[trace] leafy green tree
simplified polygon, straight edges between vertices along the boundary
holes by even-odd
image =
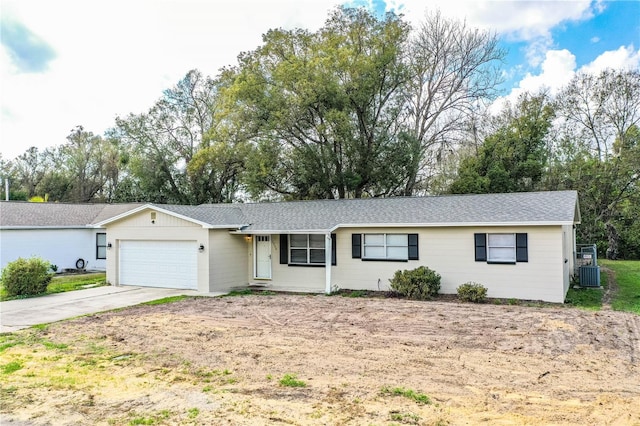
[[[195,204],[235,200],[239,186],[239,172],[243,169],[245,150],[236,144],[238,140],[225,138],[233,135],[223,129],[242,127],[240,122],[232,123],[220,112],[219,82],[203,75],[198,70],[192,70],[173,88],[165,91],[162,98],[146,113],[117,119],[115,128],[110,131],[109,135],[120,142],[127,151],[127,156],[121,156],[121,164],[126,166],[126,172],[123,178],[123,187],[116,193],[116,198],[123,201],[143,200],[164,203]]]
[[[37,147],[31,147],[25,151],[22,155],[18,156],[11,164],[9,174],[13,178],[11,184],[13,188],[19,188],[22,193],[26,194],[24,200],[37,195],[37,187],[46,175],[47,170],[52,169],[49,159],[49,151],[40,152]]]
[[[554,117],[554,111],[545,93],[536,96],[522,95],[514,108],[507,105],[498,120],[499,126],[495,132],[486,138],[475,156],[470,156],[462,161],[457,178],[448,189],[452,193],[487,193],[532,191],[536,189],[544,174],[548,156],[546,139]]]
[[[640,258],[638,243],[640,239],[637,223],[640,212],[640,131],[640,72],[636,70],[606,70],[597,75],[587,74],[578,74],[559,95],[557,102],[560,122],[558,143],[553,147],[554,158],[545,183],[546,189],[559,189],[570,188],[579,190],[583,223],[578,229],[579,240],[584,243],[596,243],[608,258],[613,259],[620,257]]]
[[[47,151],[45,153],[49,166],[37,186],[36,190],[37,194],[51,201],[83,202],[98,201],[111,201],[111,190],[116,186],[119,172],[118,167],[118,151],[111,141],[105,139],[101,136],[85,130],[82,126],[77,126],[69,135],[65,144]]]
[[[3,160],[2,153],[0,153],[0,200],[7,200],[6,188],[8,183],[9,191],[9,200],[19,200],[26,201],[28,195],[26,191],[22,190],[18,185],[17,174],[12,162],[4,159]]]
[[[393,191],[397,174],[389,173],[395,167],[403,167],[395,144],[401,107],[400,88],[407,78],[406,67],[402,61],[403,47],[409,28],[400,18],[391,14],[380,20],[364,9],[337,8],[318,32],[312,33],[302,30],[271,30],[263,38],[263,45],[254,51],[240,56],[233,87],[227,91],[249,126],[257,131],[252,140],[257,150],[265,155],[258,164],[249,163],[247,180],[253,193],[259,192],[276,193],[292,198],[337,198],[385,195]]]

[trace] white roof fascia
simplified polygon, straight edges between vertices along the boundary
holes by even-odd
[[[567,221],[538,221],[536,222],[458,222],[428,223],[374,223],[348,224],[339,224],[330,229],[332,232],[340,228],[421,228],[444,227],[504,227],[537,226],[550,226],[573,225],[573,222]]]
[[[316,229],[310,230],[301,229],[297,230],[276,230],[272,229],[262,230],[257,229],[255,230],[246,230],[238,229],[229,233],[241,235],[274,234],[316,234],[323,235],[334,230],[334,228],[329,229],[321,230]]]
[[[138,213],[139,212],[149,208],[154,208],[153,204],[146,204],[115,216],[97,223],[92,226],[97,227],[104,227],[104,225],[117,221],[124,218]]]
[[[54,229],[67,230],[76,229],[80,230],[97,228],[98,229],[103,229],[103,227],[97,227],[93,225],[87,224],[89,225],[80,225],[58,226],[53,225],[49,226],[0,226],[0,230],[43,230],[47,229],[50,230]]]
[[[139,207],[95,224],[94,227],[103,227],[105,225],[139,213],[145,210],[154,210],[187,221],[197,224],[208,229],[223,229],[231,227],[232,229],[236,225],[213,225],[182,215],[152,204],[146,204]]]
[[[341,228],[418,228],[441,227],[498,227],[543,226],[550,226],[573,225],[573,222],[563,221],[543,222],[469,222],[453,223],[449,222],[437,223],[380,223],[340,224],[334,226],[328,229],[315,229],[311,230],[305,229],[287,230],[271,229],[237,230],[230,233],[243,235],[252,234],[325,234]]]

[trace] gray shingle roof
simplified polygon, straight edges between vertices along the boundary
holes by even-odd
[[[143,204],[77,204],[55,203],[37,203],[10,201],[2,201],[0,205],[0,228],[19,228],[24,227],[31,228],[40,227],[55,228],[59,227],[82,228],[128,211]]]
[[[174,205],[150,205],[209,226],[243,230],[248,233],[309,231],[321,232],[331,230],[339,226],[382,225],[460,226],[464,225],[571,224],[580,220],[579,216],[576,191],[555,191],[499,194],[463,195],[303,201],[287,202],[232,204],[214,204],[194,206]],[[103,222],[140,207],[142,204],[69,204],[1,202],[0,207],[0,227],[69,227],[73,226],[82,227]]]
[[[244,204],[241,207],[250,224],[245,230],[257,232],[265,231],[328,230],[340,225],[355,225],[376,224],[441,226],[496,224],[569,224],[580,220],[577,216],[577,192],[573,191],[497,194],[431,196],[338,200],[323,200],[292,202]]]
[[[170,211],[179,215],[188,217],[197,221],[205,223],[212,226],[228,226],[234,228],[240,227],[248,223],[239,204],[211,204],[207,205],[192,206],[178,205],[158,205],[159,208]]]

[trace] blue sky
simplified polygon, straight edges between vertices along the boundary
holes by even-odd
[[[0,104],[0,153],[5,160],[14,158],[32,145],[42,149],[63,144],[74,126],[81,125],[99,135],[114,124],[115,117],[147,111],[167,88],[171,87],[191,69],[196,68],[209,75],[215,75],[221,67],[234,64],[238,53],[256,48],[267,30],[274,27],[318,29],[338,2],[334,0],[280,0],[276,3],[262,0],[237,0],[225,3],[202,0],[0,0]],[[640,1],[544,0],[534,1],[512,0],[355,0],[344,4],[365,6],[382,13],[386,11],[400,12],[414,26],[419,25],[426,11],[440,10],[443,15],[466,21],[469,26],[496,32],[509,52],[503,68],[506,81],[502,88],[505,98],[511,98],[525,90],[535,91],[547,86],[553,93],[580,71],[597,72],[606,67],[640,69]]]

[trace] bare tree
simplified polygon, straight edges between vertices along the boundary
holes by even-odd
[[[469,127],[470,118],[478,113],[478,108],[482,100],[493,99],[497,94],[497,86],[501,82],[499,66],[506,52],[500,48],[495,34],[468,27],[466,22],[445,18],[439,12],[427,13],[424,21],[414,34],[409,43],[407,60],[410,66],[411,78],[405,87],[406,100],[404,120],[406,131],[413,142],[415,153],[411,172],[405,187],[405,195],[411,195],[434,163],[454,150],[454,141],[459,135],[474,130]]]
[[[595,150],[599,161],[603,161],[613,154],[613,145],[616,140],[623,141],[629,128],[640,125],[640,71],[608,70],[603,71],[598,75],[586,73],[581,73],[575,76],[557,98],[559,116],[563,119],[564,132],[570,134],[587,148]]]

